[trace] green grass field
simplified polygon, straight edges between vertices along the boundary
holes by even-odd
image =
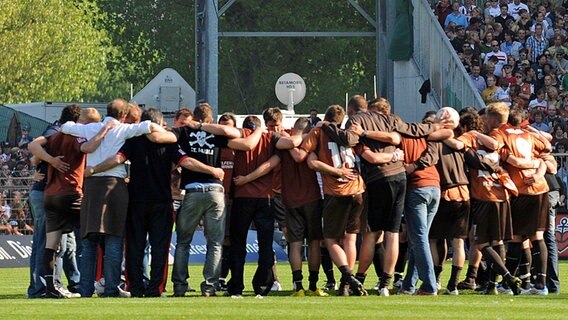
[[[373,290],[368,297],[305,297],[301,298],[289,297],[291,286],[291,277],[288,265],[284,263],[277,263],[278,273],[285,291],[278,292],[263,299],[256,299],[251,291],[246,291],[244,299],[236,300],[225,297],[203,298],[194,292],[185,298],[133,298],[129,299],[111,298],[74,299],[68,300],[27,299],[24,295],[28,282],[28,269],[23,268],[11,269],[0,269],[0,293],[1,319],[88,319],[92,318],[117,319],[155,319],[159,318],[219,319],[395,319],[566,319],[568,315],[568,294],[552,295],[546,297],[532,296],[483,296],[465,293],[458,296],[402,296],[378,297]],[[190,284],[197,288],[201,280],[201,265],[191,265],[190,270],[191,275]],[[250,278],[254,271],[255,265],[246,265],[246,290],[250,290]],[[561,279],[568,279],[568,262],[562,262],[561,267]],[[367,278],[366,287],[372,287],[377,279],[374,275]],[[443,273],[447,278],[450,268],[448,264]],[[324,274],[320,274],[320,279],[324,278]],[[171,283],[167,284],[171,291]]]

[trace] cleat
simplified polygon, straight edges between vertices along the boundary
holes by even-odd
[[[192,288],[188,283],[188,286],[186,292],[196,292],[196,289]]]
[[[230,295],[231,300],[232,299],[235,299],[240,300],[238,299],[243,299],[243,296],[240,294],[233,294],[235,295]]]
[[[380,287],[380,280],[379,280],[372,289],[378,291]]]
[[[123,290],[119,287],[118,289],[119,291],[119,295],[116,297],[123,298],[129,298],[131,297],[131,293],[127,291]]]
[[[521,292],[521,288],[522,280],[516,277],[512,277],[509,281],[508,283],[514,295],[519,295]]]
[[[457,288],[459,290],[475,290],[477,286],[476,286],[475,282],[470,282],[465,280],[458,283]]]
[[[403,281],[404,280],[400,279],[396,281],[395,281],[393,285],[393,287],[394,289],[398,289],[402,288]],[[380,283],[380,280],[377,284],[377,289],[376,289],[377,291]]]
[[[258,300],[263,299],[264,299],[264,296],[260,294],[257,294],[255,297],[255,299],[260,299]]]
[[[492,287],[494,288],[485,288],[487,289],[482,292],[483,295],[499,295],[499,293],[496,287]]]
[[[336,291],[337,296],[349,296],[351,295],[350,288],[349,284],[345,283],[342,282],[339,287]]]
[[[527,289],[525,289],[521,287],[520,290],[520,295],[531,295],[535,294],[535,292],[533,288],[532,287]]]
[[[497,291],[498,291],[500,295],[514,295],[513,291],[509,288],[505,288],[503,285],[499,285],[498,287],[497,285]]]
[[[459,292],[457,288],[452,290],[446,289],[446,291],[442,294],[446,295],[450,295],[455,296],[459,295]]]
[[[439,279],[436,281],[436,284],[437,290],[441,290],[441,283]]]
[[[174,292],[172,296],[173,297],[177,297],[175,298],[179,297],[183,297],[185,296],[185,292]]]
[[[291,294],[292,297],[302,297],[306,296],[305,291],[303,289],[299,289],[301,290],[296,291]]]
[[[305,294],[307,296],[314,296],[325,297],[330,296],[328,293],[323,290],[318,288],[319,289],[313,290],[315,291],[310,290],[306,291]]]
[[[538,295],[545,296],[549,294],[548,288],[546,286],[542,289],[533,288],[534,295]]]
[[[353,275],[352,275],[347,278],[347,282],[349,283],[349,287],[353,294],[353,295],[358,296],[367,296],[368,294],[364,287],[362,283],[356,279]]]
[[[383,287],[378,290],[378,295],[381,296],[390,296],[390,293],[387,287]]]
[[[322,289],[322,290],[327,291],[334,291],[338,290],[337,284],[334,282],[327,282],[323,288]]]

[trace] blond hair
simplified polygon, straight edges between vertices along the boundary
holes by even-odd
[[[78,121],[79,122],[85,124],[91,123],[94,122],[100,122],[101,120],[101,116],[97,109],[91,107],[89,108],[85,108],[81,109],[80,115]]]
[[[510,109],[508,105],[506,103],[502,102],[494,102],[496,103],[492,103],[487,106],[486,111],[487,116],[491,116],[496,118],[497,119],[498,119],[500,124],[504,124],[508,122],[509,112],[510,114]]]

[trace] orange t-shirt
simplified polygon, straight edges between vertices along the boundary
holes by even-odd
[[[502,186],[498,178],[487,171],[470,168],[470,180],[471,198],[482,201],[501,202],[509,199],[508,191]],[[477,139],[473,134],[466,132],[457,138],[464,143],[466,148],[474,150],[478,155],[497,163],[500,159],[499,153],[494,151],[489,150],[479,143]]]
[[[344,163],[348,163],[350,168],[356,168],[355,157],[352,148],[340,146],[336,143],[330,140],[321,128],[313,128],[299,147],[309,153],[313,152],[317,155],[319,160],[328,165],[338,168],[342,167]],[[364,192],[365,186],[362,178],[359,173],[356,179],[352,180],[348,180],[327,174],[323,174],[323,186],[324,194],[335,196],[346,196],[358,194]]]
[[[539,153],[545,149],[545,145],[540,141],[536,139],[527,131],[520,128],[516,128],[508,124],[506,124],[494,130],[489,134],[499,142],[501,158],[505,160],[510,156],[513,156],[527,160],[535,160],[534,153]],[[503,168],[507,170],[512,180],[516,186],[520,194],[531,195],[536,195],[544,193],[548,191],[548,186],[544,177],[540,178],[534,185],[526,185],[523,179],[536,173],[537,169],[519,169],[503,160]]]

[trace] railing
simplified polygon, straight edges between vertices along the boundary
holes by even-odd
[[[4,173],[5,172],[0,171],[0,193],[2,196],[0,206],[8,206],[10,209],[10,217],[3,216],[5,208],[0,208],[0,235],[4,234],[8,234],[10,233],[1,226],[4,224],[11,224],[16,223],[17,218],[15,215],[16,211],[23,209],[25,218],[21,219],[29,226],[33,226],[33,221],[28,201],[29,193],[34,182],[34,171],[22,170],[24,171]],[[18,232],[21,234],[30,234],[33,232],[18,228]]]
[[[423,78],[430,79],[432,96],[437,101],[439,106],[451,106],[458,110],[464,107],[469,106],[479,109],[486,107],[479,93],[472,83],[469,76],[443,30],[437,20],[427,2],[423,0],[411,0],[414,8],[413,14],[414,28],[414,60]]]

